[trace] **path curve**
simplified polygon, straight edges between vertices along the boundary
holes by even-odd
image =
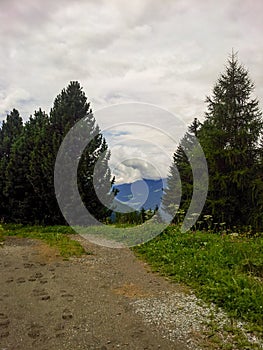
[[[77,235],[71,237],[78,240],[86,250],[94,254],[77,258],[72,258],[68,261],[63,260],[55,250],[38,240],[22,239],[7,237],[4,245],[0,250],[0,266],[1,270],[0,281],[0,350],[28,350],[32,349],[45,350],[73,350],[77,349],[88,350],[101,350],[122,349],[141,350],[146,349],[185,350],[186,348],[182,342],[172,342],[164,338],[153,325],[145,324],[141,316],[135,312],[133,305],[135,301],[151,297],[157,298],[164,293],[178,290],[179,286],[170,283],[163,278],[150,272],[146,265],[138,260],[129,249],[112,249],[94,245]]]

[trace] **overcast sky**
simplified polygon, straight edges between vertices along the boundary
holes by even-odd
[[[158,164],[155,169],[165,178],[168,169],[167,160],[171,158],[176,142],[172,142],[170,136],[161,137],[160,133],[174,135],[174,131],[179,124],[177,117],[187,124],[192,121],[194,117],[203,118],[205,107],[204,98],[210,94],[215,81],[223,70],[228,56],[232,50],[238,51],[240,61],[249,69],[250,75],[256,86],[255,94],[259,98],[261,107],[263,102],[263,23],[262,19],[263,5],[262,0],[187,0],[73,0],[0,0],[0,7],[0,120],[4,119],[9,110],[17,108],[25,120],[37,109],[41,107],[48,112],[56,95],[72,80],[79,80],[94,110],[96,119],[102,129],[112,127],[104,133],[112,149],[112,163],[120,165],[114,172],[119,177],[118,182],[131,181],[141,176],[151,177],[142,160],[145,156],[150,162]],[[147,106],[147,114],[134,117],[126,109],[133,110],[133,104],[126,105],[117,119],[115,113],[96,113],[101,108],[125,102],[139,102],[157,105],[168,112],[162,116],[162,124],[155,106],[152,114]],[[156,146],[164,150],[163,163],[158,160]],[[142,123],[147,124],[144,129],[129,125],[127,122]],[[138,161],[129,162],[130,158],[138,157]],[[152,177],[156,177],[156,172],[151,170]],[[170,113],[176,114],[174,121]],[[116,127],[112,126],[120,123],[124,125]],[[181,137],[176,135],[176,141]],[[120,164],[126,159],[126,164]]]

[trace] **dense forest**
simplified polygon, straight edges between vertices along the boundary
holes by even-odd
[[[214,87],[212,96],[207,98],[207,110],[203,123],[195,118],[174,154],[167,185],[163,198],[163,207],[168,212],[173,212],[172,203],[177,203],[178,171],[181,179],[182,193],[180,201],[180,211],[174,219],[175,223],[183,216],[190,204],[193,192],[193,175],[188,155],[195,152],[194,138],[198,139],[207,160],[209,175],[209,189],[206,203],[199,221],[201,228],[214,227],[242,228],[254,230],[263,230],[263,183],[262,168],[263,164],[262,117],[258,100],[252,97],[254,88],[247,71],[238,61],[236,56],[232,55],[228,61],[225,71],[219,78]],[[14,109],[8,114],[0,129],[0,219],[4,222],[10,222],[28,224],[64,224],[65,220],[60,211],[54,191],[54,169],[57,152],[64,137],[74,124],[83,118],[89,123],[91,136],[96,135],[83,152],[78,170],[78,186],[83,201],[90,213],[103,223],[110,216],[111,211],[100,203],[93,185],[93,175],[95,164],[99,158],[103,156],[105,167],[100,175],[107,184],[104,196],[110,195],[110,189],[114,182],[108,164],[110,153],[106,142],[96,122],[87,99],[78,82],[71,82],[55,99],[54,104],[49,114],[40,109],[24,123],[18,111]],[[151,217],[153,213],[145,213],[144,208],[141,213],[117,215],[118,222],[129,221],[133,223],[141,223]]]
[[[40,109],[33,114],[25,124],[15,108],[1,125],[0,133],[0,217],[3,222],[10,222],[28,224],[66,224],[56,200],[54,186],[54,169],[57,153],[64,137],[74,124],[83,118],[88,123],[92,141],[87,146],[82,155],[78,169],[78,186],[83,201],[89,212],[99,220],[104,220],[109,214],[109,210],[100,203],[93,185],[93,174],[95,165],[98,159],[104,158],[104,173],[100,174],[104,181],[109,183],[111,189],[112,181],[111,173],[108,165],[109,153],[107,144],[100,131],[86,97],[78,82],[71,82],[55,99],[53,107],[48,115]],[[109,190],[105,187],[105,197]]]

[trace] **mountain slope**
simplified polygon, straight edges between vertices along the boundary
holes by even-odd
[[[140,210],[142,207],[147,210],[150,209],[154,210],[156,206],[160,205],[163,194],[163,190],[166,186],[166,179],[160,179],[156,180],[148,179],[143,179],[131,183],[127,183],[118,185],[114,185],[114,188],[120,190],[115,198],[115,199],[131,207],[135,210]]]

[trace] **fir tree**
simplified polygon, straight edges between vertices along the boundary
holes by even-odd
[[[258,170],[259,149],[258,144],[263,125],[257,99],[251,97],[254,87],[248,75],[248,71],[239,63],[236,57],[233,53],[228,62],[225,73],[220,76],[214,88],[212,97],[207,97],[208,111],[200,133],[200,140],[206,155],[209,167],[210,185],[205,212],[211,214],[216,222],[227,222],[228,226],[238,225],[242,226],[251,224],[255,227],[259,226],[258,208],[260,180]]]
[[[101,222],[111,213],[107,208],[113,196],[110,193],[112,185],[110,168],[109,170],[108,163],[110,155],[107,144],[101,133],[93,115],[92,111],[85,95],[78,82],[71,82],[67,88],[63,90],[56,98],[50,116],[50,133],[53,139],[53,148],[54,156],[52,170],[48,176],[53,177],[53,171],[55,163],[55,156],[64,137],[75,123],[82,120],[85,125],[85,130],[90,133],[86,137],[91,140],[82,154],[78,168],[78,181],[79,191],[83,201],[89,212]],[[55,200],[54,186],[47,191],[53,195],[50,200],[56,208]],[[68,210],[74,210],[74,203],[68,203]],[[104,204],[101,203],[100,198],[103,197]]]
[[[258,106],[258,100],[251,97],[254,87],[249,77],[246,69],[238,63],[236,56],[232,55],[228,61],[225,73],[220,76],[214,88],[212,97],[207,98],[208,109],[204,123],[200,124],[195,120],[182,140],[175,154],[168,179],[168,187],[165,192],[163,203],[167,212],[174,214],[175,206],[179,206],[180,191],[182,190],[181,207],[180,215],[185,213],[189,206],[194,189],[192,167],[189,163],[193,139],[197,137],[205,153],[209,172],[209,190],[204,210],[202,215],[212,215],[214,222],[220,223],[225,222],[229,227],[253,225],[254,229],[259,229],[263,227],[262,211],[263,207],[262,150],[259,141],[262,134],[262,116]],[[180,186],[179,172],[182,184]],[[202,186],[201,180],[197,186]],[[198,159],[194,164],[198,164]]]
[[[44,199],[42,195],[38,190],[40,183],[44,183],[45,179],[42,169],[43,156],[42,147],[44,143],[45,134],[43,134],[48,118],[46,114],[40,110],[39,110],[26,122],[22,132],[13,144],[9,162],[6,170],[7,180],[5,186],[5,193],[9,200],[9,214],[8,221],[33,224],[38,223],[43,223],[43,217],[46,211],[44,204]]]
[[[114,179],[111,179],[111,174],[108,164],[110,154],[105,140],[102,135],[93,115],[87,99],[78,82],[71,82],[56,98],[49,117],[40,109],[26,123],[24,127],[17,111],[13,111],[4,123],[0,131],[0,176],[2,181],[0,186],[1,212],[1,217],[9,221],[34,224],[62,224],[66,223],[63,217],[57,202],[54,186],[54,169],[58,150],[64,138],[70,129],[79,121],[83,119],[89,133],[84,135],[88,140],[92,140],[85,149],[80,160],[78,170],[78,183],[81,196],[90,213],[100,220],[104,220],[109,213],[108,206],[114,195],[110,193]],[[74,203],[68,203],[70,211],[74,207]],[[100,201],[97,194],[104,199],[104,206]],[[93,182],[94,176],[96,176],[95,186]],[[70,183],[66,185],[70,188]]]
[[[190,163],[190,157],[194,150],[196,145],[195,141],[200,127],[200,123],[196,117],[193,122],[189,127],[188,130],[181,141],[176,151],[173,156],[173,162],[171,166],[167,181],[167,187],[164,192],[164,196],[162,201],[163,207],[168,214],[174,216],[180,205],[180,210],[184,212],[187,210],[191,201],[193,192],[193,175]],[[174,221],[178,221],[178,214],[174,220]]]
[[[7,173],[6,173],[8,165],[10,161],[11,151],[14,143],[18,138],[22,132],[23,128],[23,122],[17,110],[13,109],[11,113],[7,115],[6,121],[3,122],[0,131],[0,219],[6,220],[7,217],[10,212],[9,202],[8,197],[5,192],[5,189],[7,181]]]

